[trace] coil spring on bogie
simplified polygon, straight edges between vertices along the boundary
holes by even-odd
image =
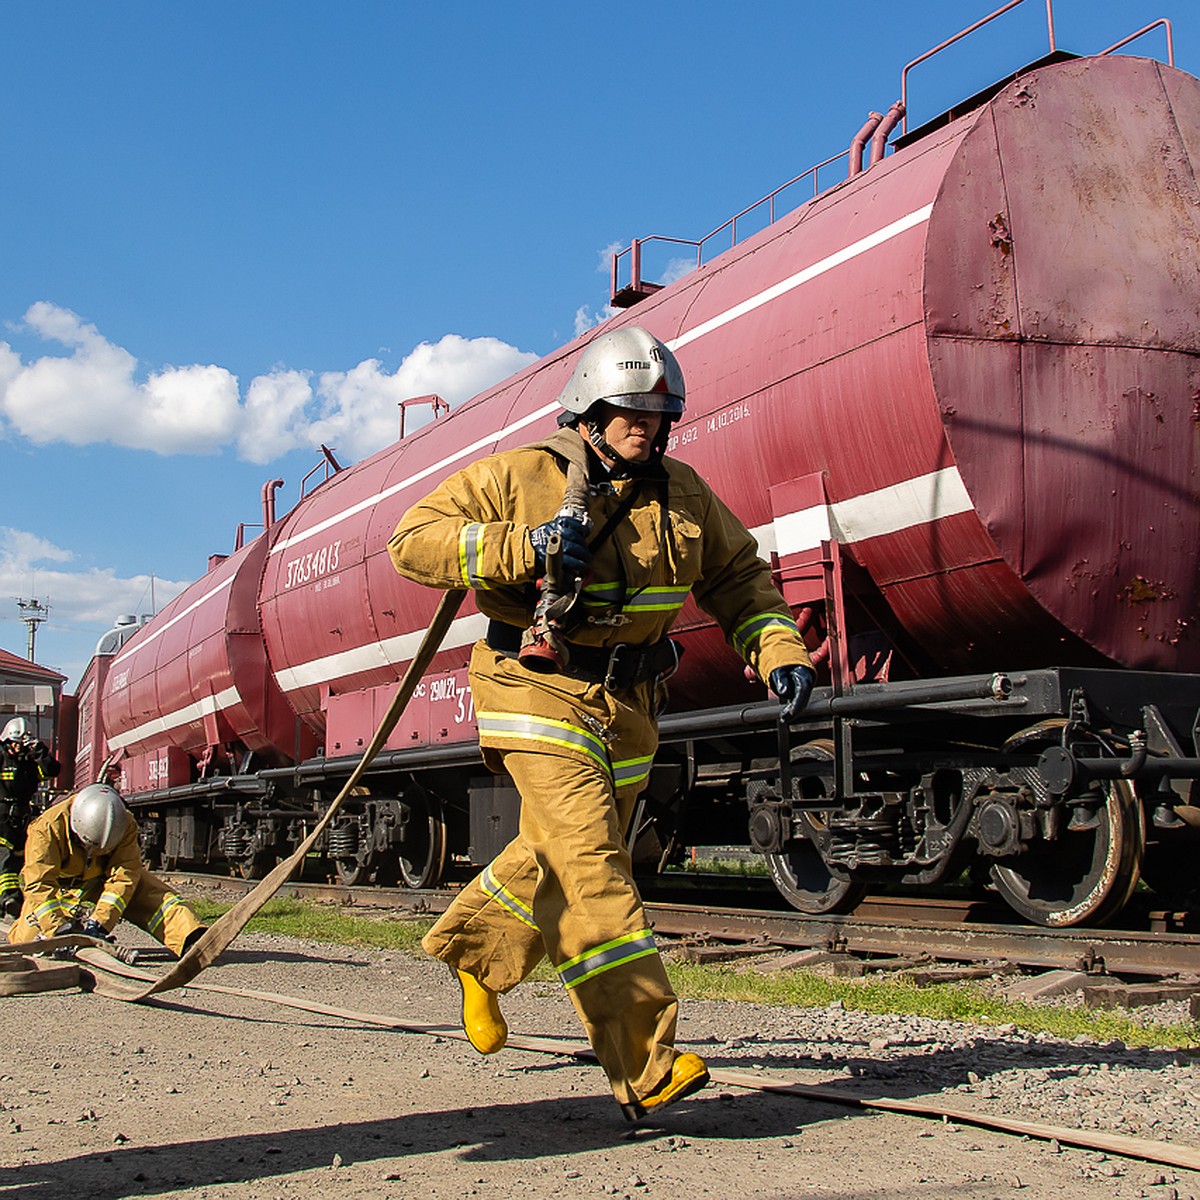
[[[360,845],[359,829],[357,823],[335,824],[330,830],[328,836],[328,853],[334,858],[351,858],[356,856]]]
[[[829,840],[829,857],[832,861],[866,865],[887,865],[895,861],[900,854],[899,835],[894,822],[886,817],[877,816],[868,818],[861,817],[848,820],[831,820],[828,826]]]
[[[222,829],[219,840],[221,852],[229,859],[239,859],[245,856],[250,852],[253,842],[253,838],[247,827],[242,825]]]

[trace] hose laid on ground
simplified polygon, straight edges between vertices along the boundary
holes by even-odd
[[[278,864],[257,886],[217,920],[188,950],[167,974],[147,985],[143,974],[139,983],[130,983],[107,975],[97,978],[95,991],[107,996],[132,1002],[184,986],[215,961],[232,942],[248,922],[289,878],[330,823],[344,800],[353,790],[393,730],[420,680],[443,641],[466,595],[466,591],[447,591],[443,596],[415,656],[399,684],[390,706],[360,760],[323,817],[288,859]]]
[[[1054,1125],[976,1111],[940,1101],[861,1096],[827,1084],[806,1084],[757,1070],[711,1068],[710,1077],[715,1084],[856,1108],[950,1121],[1020,1137],[1029,1137],[1109,1154],[1192,1170],[1200,1170],[1200,1149],[1126,1135]],[[466,1035],[459,1027],[418,1023],[387,1015],[345,1009],[287,995],[208,984],[194,984],[194,991],[233,996],[403,1032],[467,1041]],[[509,1035],[506,1049],[571,1057],[582,1061],[595,1062],[595,1056],[582,1040]],[[121,963],[103,948],[79,950],[78,958],[99,973],[111,973],[146,980],[154,977],[136,967]],[[96,987],[108,996],[113,992]]]

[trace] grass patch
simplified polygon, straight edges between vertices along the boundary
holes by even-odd
[[[769,874],[766,863],[761,855],[756,855],[752,858],[699,857],[694,860],[688,859],[679,864],[668,867],[664,875],[669,879],[671,874],[691,874],[722,875],[751,878],[766,878]]]
[[[838,1001],[847,1009],[875,1014],[901,1014],[988,1026],[1011,1025],[1030,1033],[1044,1032],[1069,1040],[1081,1034],[1102,1041],[1119,1040],[1131,1046],[1184,1049],[1200,1046],[1200,1025],[1192,1021],[1175,1024],[1145,1024],[1118,1010],[1089,1010],[1080,1004],[1040,1005],[998,999],[976,983],[933,984],[919,987],[896,975],[876,980],[842,980],[802,971],[784,971],[770,977],[726,966],[671,963],[667,969],[678,994],[694,999],[710,999],[805,1007],[826,1007]]]
[[[420,940],[433,923],[428,919],[402,919],[383,917],[366,917],[335,907],[284,897],[270,899],[246,926],[247,931],[293,937],[330,944],[418,952]],[[188,903],[205,923],[210,923],[233,906],[190,897]]]
[[[668,961],[667,970],[675,989],[683,999],[732,1001],[796,1007],[826,1007],[839,1001],[846,1009],[875,1014],[910,1015],[986,1026],[1011,1025],[1030,1033],[1045,1032],[1068,1040],[1082,1034],[1100,1041],[1119,1040],[1131,1046],[1182,1049],[1200,1047],[1200,1024],[1191,1021],[1175,1024],[1142,1024],[1121,1011],[1085,1009],[1082,1005],[1037,1005],[997,999],[976,983],[935,984],[919,987],[901,977],[890,976],[876,980],[842,980],[804,971],[783,971],[766,976],[742,968]],[[274,898],[247,924],[248,931],[294,937],[321,943],[421,953],[418,943],[433,921],[356,914],[337,907],[289,898]],[[200,899],[188,899],[203,921],[211,922],[232,906]],[[555,974],[544,960],[530,978],[535,981],[553,980]]]

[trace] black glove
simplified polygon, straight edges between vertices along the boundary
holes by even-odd
[[[591,560],[591,553],[586,543],[587,529],[578,519],[568,516],[557,516],[550,521],[529,530],[529,539],[535,552],[535,572],[540,577],[544,573],[546,564],[545,560],[546,546],[552,534],[558,533],[562,540],[562,562],[567,571],[577,576],[583,575]]]
[[[83,932],[80,922],[73,919],[68,919],[59,925],[53,932],[52,936],[56,937],[80,934]]]
[[[115,941],[114,935],[99,922],[92,917],[82,923],[79,931],[82,935],[111,943]]]
[[[769,682],[771,688],[782,702],[780,713],[782,719],[789,724],[797,720],[806,708],[815,680],[815,672],[810,668],[801,664],[794,664],[777,668],[770,673]]]

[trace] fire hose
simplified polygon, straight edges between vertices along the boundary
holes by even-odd
[[[445,637],[466,595],[465,591],[447,591],[443,596],[415,656],[400,682],[390,705],[360,760],[319,822],[288,858],[276,866],[256,887],[213,923],[165,975],[147,984],[145,977],[129,982],[103,974],[97,974],[94,991],[109,997],[134,1002],[184,986],[214,962],[234,940],[248,922],[279,889],[302,863],[309,851],[330,824],[343,802],[353,791],[372,761],[386,742]],[[83,939],[89,947],[102,946],[91,939]]]
[[[399,684],[390,705],[361,758],[320,821],[287,859],[276,865],[258,885],[212,924],[165,975],[151,981],[146,977],[121,979],[103,972],[96,975],[92,990],[109,997],[134,1003],[186,985],[219,958],[246,925],[302,863],[385,744],[444,639],[466,596],[463,590],[445,591],[416,653]],[[549,566],[552,556],[548,547],[548,567],[533,624],[525,639],[537,648],[532,658],[543,658],[540,668],[547,671],[566,664],[566,646],[561,634],[563,618],[577,597],[582,581],[568,579],[562,569],[561,540],[554,536],[552,575]],[[32,946],[25,946],[18,955],[0,957],[0,995],[73,986],[79,981],[79,967],[69,980],[32,957]],[[587,481],[582,467],[570,464],[564,498],[557,516],[570,516],[587,526]],[[54,953],[74,947],[75,956],[85,959],[94,951],[120,956],[103,942],[73,935],[65,939],[46,939],[38,944],[37,951]],[[3,976],[10,990],[4,991]]]

